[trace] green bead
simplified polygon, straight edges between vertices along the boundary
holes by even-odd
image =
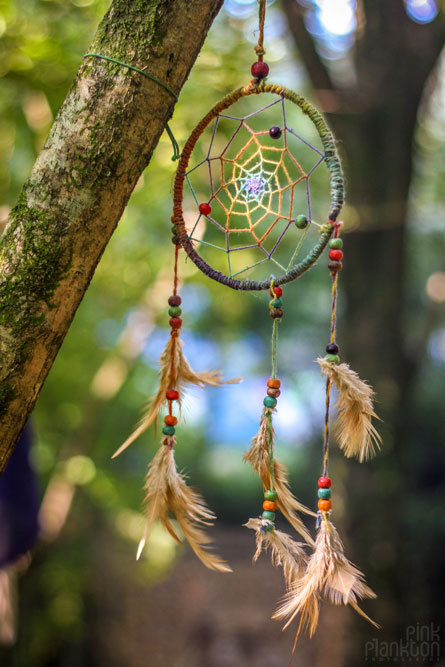
[[[177,317],[181,315],[182,313],[182,309],[178,306],[173,306],[169,308],[168,312],[171,317]]]
[[[172,426],[164,426],[162,430],[163,434],[169,436],[173,436],[175,433],[175,428]]]
[[[340,362],[340,358],[338,355],[334,354],[327,354],[325,357],[326,361],[327,361],[333,364],[337,364]]]
[[[266,396],[264,399],[263,403],[265,407],[269,408],[273,408],[276,406],[277,402],[277,401],[274,397]]]
[[[306,216],[303,214],[301,214],[297,216],[295,220],[295,224],[298,229],[304,229],[306,228],[308,224],[308,220]]]
[[[264,526],[263,527],[266,532],[271,532],[275,530],[275,527],[273,523],[271,523]]]
[[[277,499],[278,495],[276,491],[272,489],[270,490],[266,490],[264,494],[264,496],[265,500],[274,501]]]
[[[272,306],[276,308],[277,308],[281,307],[283,302],[282,301],[280,298],[276,298],[272,303]]]
[[[174,225],[172,227],[172,234],[175,235],[177,234],[177,227],[178,226]]]
[[[270,512],[272,511],[265,510],[262,514],[262,518],[267,520],[274,521],[275,519],[275,512]]]
[[[343,246],[343,240],[339,238],[334,238],[329,240],[329,247],[333,249],[341,249]]]
[[[321,499],[330,499],[331,497],[331,489],[329,488],[319,488],[318,491],[318,497]]]

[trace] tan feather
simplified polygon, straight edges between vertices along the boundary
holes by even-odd
[[[372,423],[372,418],[378,419],[373,406],[373,389],[365,382],[345,363],[333,364],[323,358],[318,358],[317,361],[321,368],[322,374],[337,386],[338,396],[336,406],[338,410],[337,420],[339,444],[346,457],[357,457],[362,462],[374,456],[381,443],[381,438],[377,431]]]
[[[175,539],[182,543],[176,534],[168,518],[169,510],[174,514],[181,529],[190,546],[206,567],[223,572],[231,571],[228,565],[218,557],[205,550],[205,546],[211,542],[210,538],[202,531],[198,524],[207,525],[212,525],[215,516],[206,505],[204,500],[198,492],[187,486],[184,476],[177,471],[174,456],[173,446],[175,439],[167,437],[162,439],[162,445],[149,466],[145,486],[146,492],[147,522],[144,536],[139,544],[137,558],[141,554],[144,547],[154,520],[159,519]]]
[[[275,529],[271,531],[265,531],[263,522],[261,518],[251,518],[244,526],[255,531],[256,539],[256,551],[252,560],[256,561],[263,550],[270,550],[271,554],[271,559],[274,566],[283,568],[283,574],[287,588],[290,588],[295,581],[302,575],[305,570],[307,559],[307,555],[303,548],[303,545],[294,541],[290,536],[283,532]]]
[[[309,558],[305,574],[292,587],[285,595],[281,605],[273,616],[278,619],[287,619],[285,629],[299,613],[306,616],[308,620],[307,624],[311,637],[316,628],[318,618],[310,613],[311,608],[317,606],[322,594],[334,604],[349,604],[359,613],[376,627],[380,627],[358,607],[357,600],[364,598],[374,598],[375,594],[365,583],[363,573],[357,568],[345,557],[342,543],[335,527],[327,517],[323,517],[317,535],[314,552]]]
[[[179,402],[181,402],[183,389],[189,384],[193,384],[202,388],[209,386],[219,387],[225,384],[240,382],[239,378],[223,382],[220,370],[195,372],[190,366],[182,351],[183,343],[178,336],[170,336],[160,358],[160,384],[158,392],[149,402],[146,411],[137,427],[121,446],[117,449],[112,458],[117,457],[143,433],[147,430],[156,419],[159,411],[167,402],[166,393],[168,389],[174,387],[180,392]],[[173,364],[172,361],[172,349],[173,351]]]
[[[315,517],[315,514],[296,499],[289,487],[287,468],[274,458],[274,476],[273,485],[278,494],[277,503],[278,508],[293,527],[309,544],[313,545],[312,537],[297,514],[297,512],[303,512]],[[272,410],[266,408],[263,412],[257,435],[253,438],[251,447],[244,457],[244,461],[249,462],[252,467],[258,474],[265,489],[271,488],[272,481],[269,458],[270,454],[270,433],[268,417]],[[272,428],[272,437],[274,437],[274,432]]]

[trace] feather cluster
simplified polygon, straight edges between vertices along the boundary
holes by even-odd
[[[159,410],[167,403],[166,394],[167,390],[173,387],[180,392],[179,402],[181,402],[181,392],[187,384],[192,384],[200,387],[211,386],[218,387],[227,384],[239,382],[240,377],[229,381],[223,381],[220,370],[195,372],[190,366],[182,351],[183,343],[177,335],[171,335],[160,359],[160,384],[158,392],[149,402],[147,409],[138,426],[112,456],[113,459],[119,455],[139,437],[142,433],[146,431],[157,418]]]
[[[277,492],[278,496],[276,502],[279,509],[293,527],[309,544],[313,544],[313,539],[296,512],[302,512],[314,516],[316,515],[296,499],[289,487],[287,468],[274,458],[273,465],[274,474],[273,487]],[[270,429],[269,421],[271,412],[271,408],[265,408],[262,415],[257,435],[253,438],[251,447],[244,457],[244,461],[249,462],[252,467],[258,474],[265,489],[272,488],[272,480],[270,462],[270,452],[273,445],[274,431]]]
[[[207,550],[211,540],[202,530],[201,525],[211,525],[216,516],[208,509],[202,496],[194,490],[187,486],[184,476],[177,471],[174,456],[173,446],[175,438],[165,437],[162,441],[162,445],[150,464],[147,472],[145,485],[147,510],[147,522],[144,535],[138,547],[137,558],[140,557],[153,523],[156,519],[160,520],[175,540],[182,543],[169,519],[169,510],[174,514],[184,536],[199,559],[210,569],[222,572],[231,572],[230,568],[224,561]]]
[[[281,605],[272,617],[286,621],[285,629],[297,615],[301,614],[300,627],[308,627],[310,637],[314,633],[318,623],[319,603],[321,596],[325,597],[334,604],[349,604],[361,615],[376,627],[380,627],[362,611],[356,602],[361,598],[376,598],[374,592],[365,583],[363,573],[357,568],[345,557],[342,543],[335,527],[324,514],[319,528],[313,553],[308,560],[306,570],[303,576],[295,582],[285,596]]]
[[[356,374],[346,363],[334,364],[323,358],[318,358],[317,360],[325,377],[336,385],[338,392],[338,397],[336,405],[338,412],[337,420],[339,444],[346,457],[356,457],[361,462],[371,458],[380,447],[381,440],[380,436],[372,423],[372,418],[378,418],[373,408],[373,389]]]

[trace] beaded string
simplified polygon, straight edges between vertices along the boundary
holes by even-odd
[[[264,39],[264,28],[265,22],[266,4],[266,0],[259,0],[259,33],[257,45],[254,48],[255,51],[258,57],[258,61],[262,63],[265,50],[263,45]]]
[[[94,57],[109,61],[137,72],[142,75],[161,86],[174,97],[177,102],[178,96],[167,84],[141,69],[136,66],[126,63],[111,57],[96,53],[86,53],[83,57],[85,58],[90,57]],[[167,122],[165,128],[171,141],[174,153],[171,159],[175,161],[180,158],[181,154],[180,153],[179,146],[168,123]]]
[[[337,298],[338,284],[338,273],[342,267],[343,252],[341,249],[343,245],[343,241],[339,237],[339,231],[342,223],[336,221],[333,225],[334,230],[333,235],[329,242],[329,262],[328,267],[331,273],[332,278],[331,301],[330,341],[326,348],[326,354],[325,359],[332,364],[338,364],[340,360],[338,354],[339,348],[335,341],[336,335]],[[321,514],[326,522],[328,529],[331,529],[327,518],[327,514],[331,509],[332,505],[331,500],[331,481],[328,476],[329,456],[329,443],[330,403],[330,394],[332,385],[332,381],[329,377],[326,382],[325,419],[323,445],[323,467],[322,476],[318,481],[318,505],[319,513],[318,522]]]

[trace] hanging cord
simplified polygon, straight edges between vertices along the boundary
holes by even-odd
[[[263,61],[263,57],[265,53],[264,44],[264,30],[265,22],[266,4],[266,0],[259,0],[259,33],[257,45],[254,48],[255,51],[258,57],[258,61],[261,62]]]
[[[135,66],[123,62],[114,58],[100,54],[94,53],[86,53],[83,57],[85,58],[90,57],[94,57],[109,61],[137,72],[142,75],[161,86],[174,97],[177,102],[179,96],[166,84],[152,75]],[[179,146],[168,123],[167,122],[165,128],[171,141],[174,153],[171,159],[175,161],[180,158],[180,153]]]

